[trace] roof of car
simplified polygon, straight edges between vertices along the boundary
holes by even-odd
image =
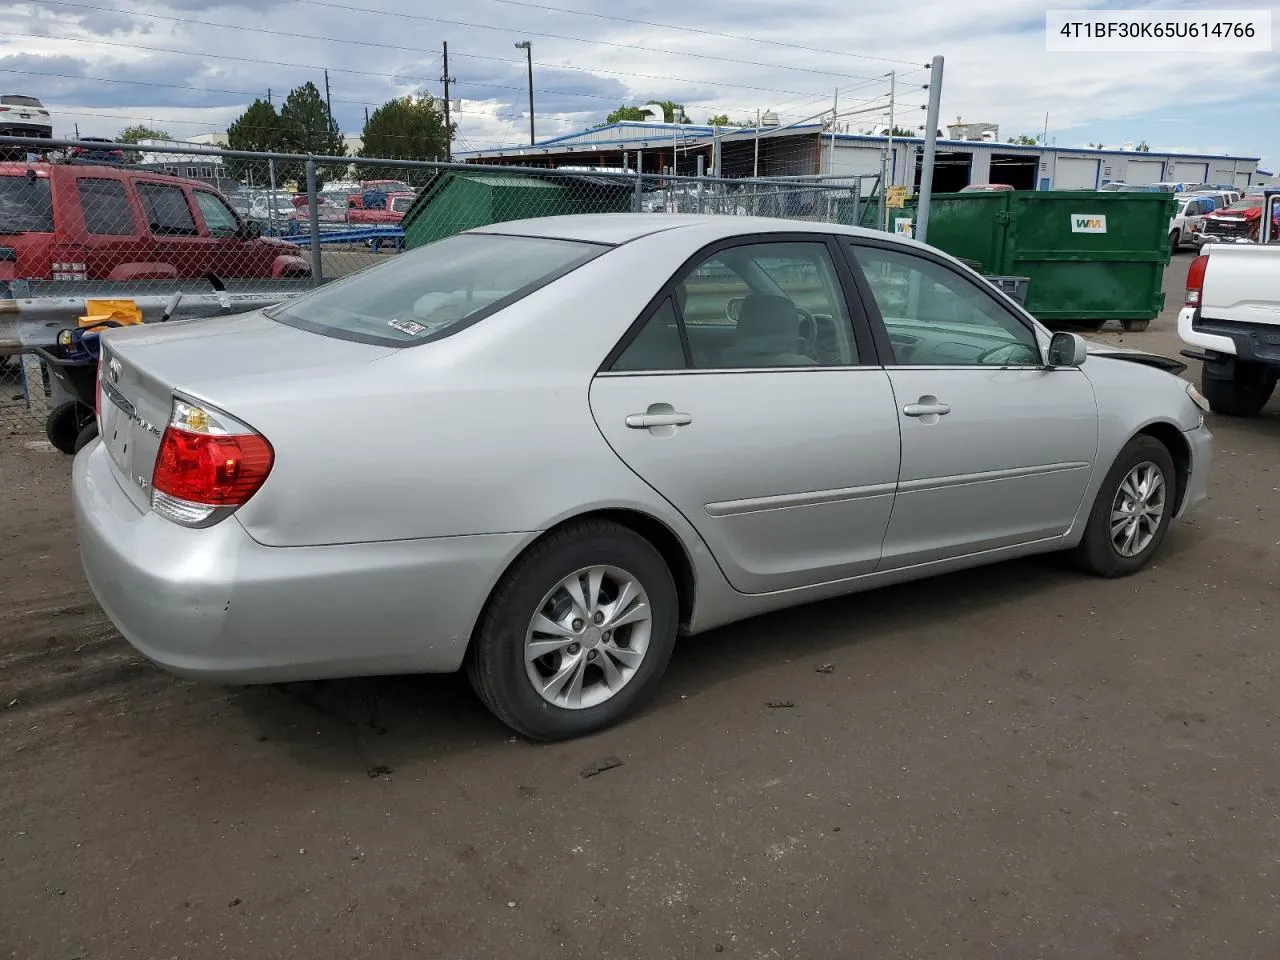
[[[824,223],[786,219],[742,216],[651,213],[612,213],[571,215],[502,222],[476,228],[468,232],[531,236],[617,245],[660,232],[696,227],[728,237],[749,233],[790,232],[831,232],[884,237],[884,233]]]

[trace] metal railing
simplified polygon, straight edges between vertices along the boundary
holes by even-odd
[[[146,146],[147,164],[137,163],[140,148],[94,142],[0,137],[0,357],[53,343],[59,330],[77,324],[90,300],[130,298],[148,321],[157,318],[177,292],[184,294],[172,317],[184,319],[257,309],[393,257],[404,250],[487,223],[565,214],[629,212],[749,215],[872,226],[879,197],[879,177],[734,179],[589,168],[560,169],[248,152],[196,145]],[[56,396],[38,362],[29,358],[0,365],[0,430],[39,428]]]

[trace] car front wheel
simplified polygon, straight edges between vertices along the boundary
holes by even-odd
[[[1146,565],[1158,550],[1172,521],[1176,492],[1176,477],[1172,457],[1163,443],[1151,436],[1141,435],[1134,438],[1123,448],[1107,475],[1092,508],[1083,540],[1073,552],[1073,558],[1080,567],[1099,576],[1116,577],[1132,574]]]
[[[561,740],[585,735],[617,723],[651,696],[666,669],[677,634],[678,600],[673,578],[660,553],[646,539],[618,524],[595,520],[572,524],[539,541],[515,563],[495,589],[473,640],[466,669],[477,695],[498,718],[518,732],[534,740]]]

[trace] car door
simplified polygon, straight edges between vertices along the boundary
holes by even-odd
[[[147,233],[135,221],[134,209],[130,202],[124,180],[98,176],[81,176],[74,180],[84,228],[85,259],[90,279],[132,279],[136,276],[145,276],[152,252]]]
[[[154,259],[173,268],[180,279],[201,278],[212,269],[208,261],[208,251],[200,236],[186,192],[181,186],[169,183],[139,181],[136,187],[154,247]]]
[[[1091,384],[1080,368],[1058,369],[1043,366],[1040,343],[1030,322],[1006,304],[989,285],[926,251],[866,239],[848,244],[876,334],[882,337],[901,430],[902,454],[897,497],[885,541],[880,569],[908,566],[1063,536],[1080,508],[1096,457],[1099,417]]]
[[[744,593],[763,593],[852,577],[874,571],[891,512],[898,469],[899,430],[888,376],[879,364],[862,310],[852,310],[845,291],[850,279],[835,241],[811,234],[747,237],[706,249],[672,278],[604,364],[590,387],[590,405],[599,429],[621,459],[680,512],[699,532],[731,584]]]

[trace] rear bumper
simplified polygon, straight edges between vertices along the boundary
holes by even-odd
[[[1206,370],[1209,376],[1230,379],[1234,371],[1233,360],[1273,367],[1280,367],[1280,324],[1261,323],[1204,319],[1195,308],[1184,308],[1178,315],[1179,336],[1185,343],[1207,349]]]
[[[86,578],[103,611],[134,648],[163,668],[185,677],[235,683],[278,682],[376,674],[455,671],[461,664],[473,627],[492,584],[533,535],[516,534],[306,547],[266,547],[253,540],[233,517],[210,528],[191,530],[138,510],[119,485],[104,448],[96,441],[76,457],[73,474],[75,519]]]

